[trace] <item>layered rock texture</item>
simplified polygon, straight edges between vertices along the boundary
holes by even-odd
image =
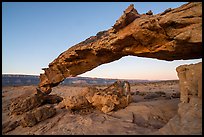
[[[178,66],[176,70],[178,74],[180,93],[176,93],[168,97],[163,92],[159,92],[144,94],[144,99],[153,99],[161,97],[174,98],[180,97],[177,114],[175,116],[177,105],[173,105],[172,109],[169,113],[164,113],[166,108],[171,108],[166,104],[156,102],[161,106],[158,110],[150,104],[143,105],[136,103],[129,104],[132,100],[129,83],[124,81],[118,81],[104,89],[88,88],[78,95],[68,96],[64,98],[54,95],[47,95],[52,91],[52,87],[56,86],[67,77],[75,76],[90,70],[102,64],[117,60],[124,56],[130,55],[144,57],[155,58],[167,61],[185,59],[194,59],[202,57],[202,2],[185,4],[178,8],[166,10],[162,13],[155,15],[150,10],[145,14],[139,14],[132,4],[125,10],[123,15],[118,19],[111,29],[99,33],[72,47],[57,57],[54,61],[49,64],[49,68],[45,68],[45,73],[40,75],[40,82],[37,89],[37,93],[29,96],[21,96],[10,103],[10,115],[16,114],[22,117],[18,120],[5,122],[3,125],[3,134],[13,130],[20,125],[23,127],[31,127],[55,115],[57,109],[61,111],[61,108],[66,108],[72,110],[76,110],[89,109],[94,107],[107,114],[102,117],[103,124],[109,115],[122,120],[121,123],[125,121],[130,123],[123,128],[134,128],[133,123],[140,127],[151,127],[153,130],[149,128],[147,133],[152,134],[153,131],[158,130],[153,134],[202,134],[202,63]],[[93,121],[82,121],[82,125],[89,126]],[[114,127],[119,127],[117,122],[111,120],[110,124],[114,123]],[[67,121],[64,119],[67,125],[71,122],[72,117]],[[76,132],[80,132],[83,128],[79,128]],[[53,125],[48,128],[52,129]],[[78,125],[73,128],[77,129]],[[58,122],[60,118],[56,118]],[[120,127],[117,131],[121,131]],[[58,114],[59,117],[63,114]],[[90,126],[90,129],[95,129]],[[139,91],[137,94],[141,94]],[[57,104],[55,107],[53,104]]]
[[[40,92],[36,93],[38,94],[32,94],[29,96],[21,96],[11,102],[11,104],[9,108],[10,110],[10,115],[14,114],[15,115],[20,115],[33,109],[38,108],[38,107],[43,105],[46,104],[53,104],[61,102],[63,99],[62,97],[55,95],[45,95]]]
[[[66,106],[66,108],[73,110],[77,110],[90,108],[92,107],[96,108],[105,113],[111,112],[112,111],[121,109],[127,107],[129,103],[131,103],[130,84],[126,81],[117,81],[108,87],[102,90],[100,90],[96,88],[88,88],[85,90],[79,95],[75,96],[71,96],[64,99],[62,103]]]
[[[155,58],[168,61],[184,59],[194,59],[202,57],[202,2],[197,2],[193,3],[188,3],[174,9],[169,8],[162,13],[155,15],[150,11],[145,14],[139,14],[132,4],[125,10],[123,14],[110,29],[96,33],[96,36],[92,36],[68,49],[68,50],[59,55],[54,61],[49,64],[49,68],[42,69],[46,72],[40,75],[40,80],[39,87],[42,92],[46,94],[49,94],[54,86],[56,86],[67,77],[76,76],[92,69],[102,64],[111,62],[120,59],[121,57],[131,55],[141,57]]]
[[[9,107],[9,115],[12,117],[19,117],[18,120],[10,121],[9,121],[3,125],[3,131],[1,132],[5,133],[10,131],[13,130],[20,125],[23,127],[31,127],[42,121],[43,121],[55,115],[56,113],[56,109],[51,105],[47,105],[50,104],[56,104],[62,101],[64,99],[61,97],[54,94],[52,95],[41,94],[43,93],[37,89],[37,93],[35,94],[32,93],[32,94],[28,96],[24,95],[19,96],[19,97],[14,100],[11,101],[11,105]]]
[[[181,101],[178,106],[178,114],[173,117],[163,128],[159,129],[159,134],[202,134],[202,64],[200,61],[200,63],[188,65],[182,65],[176,68],[178,74],[179,80],[180,94],[181,92],[180,101]]]
[[[47,119],[51,117],[56,114],[56,109],[51,106],[47,105],[43,105],[45,106],[42,106],[32,110],[32,111],[27,112],[23,115],[21,119],[20,124],[23,127],[31,127],[42,121]]]
[[[60,85],[54,88],[51,94],[51,99],[53,100],[56,94],[63,98],[63,101],[58,104],[43,104],[26,112],[21,115],[8,115],[10,112],[9,107],[13,100],[23,100],[27,97],[32,97],[37,86],[28,86],[2,87],[2,133],[6,135],[17,135],[15,134],[24,135],[72,135],[79,134],[77,135],[88,134],[86,135],[94,134],[92,135],[101,134],[101,135],[108,134],[114,135],[115,134],[133,135],[142,134],[151,134],[167,124],[167,122],[177,114],[179,98],[165,98],[168,96],[173,96],[174,93],[179,93],[179,81],[175,81],[169,81],[137,83],[131,84],[131,90],[130,90],[132,101],[127,107],[121,109],[115,105],[115,108],[109,112],[105,113],[101,112],[100,106],[96,107],[85,105],[81,106],[79,105],[75,108],[68,104],[64,99],[69,99],[69,97],[78,98],[71,104],[77,104],[78,100],[81,96],[85,94],[87,99],[91,100],[93,97],[92,93],[100,95],[101,98],[108,99],[109,95],[117,96],[120,95],[121,87],[123,82],[121,81],[109,86],[98,86],[94,87],[74,86],[76,85],[68,86]],[[99,104],[112,104],[108,101],[104,101],[94,100]],[[121,88],[123,89],[129,89],[128,86],[124,86],[128,88]],[[55,97],[57,102],[59,97]],[[157,93],[156,97],[153,93]],[[48,101],[52,103],[56,101]],[[126,95],[127,92],[122,92]],[[115,92],[111,93],[111,91],[117,91]],[[121,85],[117,87],[116,85]],[[124,100],[124,104],[126,104]]]
[[[39,87],[42,92],[46,94],[49,94],[54,86],[56,86],[67,77],[79,75],[96,67],[102,64],[117,60],[124,56],[130,55],[144,57],[155,58],[168,61],[184,59],[194,59],[202,57],[202,3],[187,3],[178,8],[173,9],[169,8],[162,13],[155,15],[150,10],[145,14],[139,14],[132,4],[125,10],[123,14],[116,22],[110,30],[102,31],[80,43],[72,47],[58,56],[54,61],[49,64],[49,68],[45,68],[45,73],[40,75],[40,80]],[[195,65],[187,65],[181,66],[176,69],[178,73],[180,90],[180,99],[181,103],[179,105],[178,114],[171,119],[165,126],[158,131],[159,134],[202,134],[202,62]],[[89,104],[87,103],[97,104],[104,113],[108,112],[112,110],[117,102],[112,100],[112,105],[104,105],[108,103],[100,104],[94,103],[89,100],[87,101],[86,96],[82,96],[84,103],[81,104]],[[96,97],[93,95],[90,100],[100,100],[104,96]],[[151,98],[155,96],[156,95],[151,95]],[[150,96],[145,97],[150,99]]]

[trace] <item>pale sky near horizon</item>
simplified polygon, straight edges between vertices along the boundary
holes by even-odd
[[[146,13],[147,11],[152,10],[155,15],[162,12],[168,8],[176,8],[186,3],[184,2],[3,2],[2,5],[2,74],[31,74],[38,75],[44,72],[40,69],[48,67],[48,64],[56,58],[63,52],[69,48],[91,36],[95,36],[97,32],[109,29],[123,13],[123,12],[130,4],[134,4],[134,6],[140,14]],[[119,60],[99,66],[96,68],[79,76],[106,78],[137,79],[159,80],[178,79],[177,74],[175,69],[180,65],[201,62],[203,59],[186,60],[168,61],[146,58],[127,56]]]

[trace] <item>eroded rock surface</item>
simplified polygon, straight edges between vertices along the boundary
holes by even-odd
[[[3,124],[2,125],[2,133],[4,134],[15,129],[15,128],[19,126],[19,121],[9,121]]]
[[[31,127],[21,127],[19,122],[24,115],[7,115],[9,112],[8,106],[10,106],[10,99],[15,100],[19,95],[23,95],[27,96],[33,93],[36,87],[34,86],[19,86],[17,87],[3,87],[2,92],[4,96],[2,99],[2,133],[5,135],[71,135],[76,134],[80,135],[84,134],[89,135],[99,135],[97,134],[103,135],[108,134],[112,135],[117,134],[129,135],[146,134],[150,134],[168,122],[172,117],[176,115],[178,108],[179,98],[167,99],[164,97],[155,98],[146,100],[140,95],[141,99],[137,98],[126,107],[122,109],[114,110],[105,114],[96,108],[82,109],[71,111],[61,106],[63,101],[58,104],[49,104],[56,108],[56,114],[49,118],[41,121],[35,125]],[[171,81],[166,81],[168,82],[144,83],[131,84],[131,94],[137,91],[144,92],[157,92],[162,95],[165,93],[162,92],[168,93],[174,91],[178,92],[179,88],[177,81],[172,83]],[[59,95],[63,98],[70,96],[77,96],[87,92],[90,89],[86,87],[70,86],[66,86],[60,85],[52,89],[53,91],[51,95],[55,94]],[[100,87],[96,87],[99,91],[103,89],[107,88],[107,86]],[[92,97],[92,92],[88,92],[91,95],[87,95],[87,97]],[[132,94],[132,97],[137,95]],[[162,93],[159,93],[160,90]],[[34,110],[33,109],[27,112]]]
[[[101,90],[94,88],[89,88],[80,94],[76,96],[71,96],[64,99],[63,102],[67,109],[76,110],[87,108],[94,107],[100,110],[105,113],[112,112],[110,111],[116,110],[127,107],[128,105],[131,101],[130,86],[128,82],[126,81],[116,81],[116,82],[109,86],[109,87],[102,90]]]
[[[14,114],[19,115],[31,110],[40,106],[44,104],[53,104],[61,102],[63,99],[63,98],[57,95],[50,95],[42,94],[37,88],[37,92],[36,94],[32,94],[28,96],[21,96],[12,101],[12,102],[9,108],[10,109],[10,113],[11,115]]]
[[[179,80],[179,84],[181,96],[180,99],[182,103],[188,103],[191,97],[197,97],[201,99],[202,99],[202,62],[201,62],[197,64],[187,65],[182,65],[176,68],[176,70],[178,74]]]
[[[55,94],[50,95],[44,94],[38,89],[37,88],[37,93],[31,93],[30,95],[24,94],[16,98],[11,100],[11,103],[9,107],[9,111],[8,115],[12,118],[4,123],[3,122],[2,133],[6,133],[13,130],[20,125],[23,127],[31,127],[42,121],[46,120],[48,118],[52,117],[56,112],[56,108],[46,105],[49,104],[56,104],[62,101],[64,99],[63,98]]]
[[[32,95],[25,97],[23,96],[18,98],[11,103],[10,108],[10,114],[15,114],[20,115],[18,114],[23,114],[23,113],[38,107],[42,104],[44,100],[42,96],[38,96],[37,94],[32,94]]]
[[[180,7],[173,9],[166,9],[162,14],[152,15],[151,11],[146,14],[139,14],[132,4],[124,11],[124,13],[109,30],[102,31],[80,43],[75,45],[59,55],[54,61],[49,64],[49,68],[44,68],[45,73],[40,75],[40,80],[39,87],[42,92],[48,94],[52,91],[52,87],[56,86],[67,77],[76,76],[92,69],[102,64],[111,62],[119,59],[124,56],[130,55],[144,57],[155,58],[168,61],[184,59],[194,59],[202,57],[202,2],[186,3]]]
[[[179,79],[179,85],[181,94],[180,101],[178,110],[178,114],[171,119],[163,128],[159,129],[159,134],[197,134],[201,135],[202,133],[202,62],[199,62],[201,63],[186,65],[182,65],[176,68],[177,71]]]
[[[119,59],[124,56],[130,55],[154,58],[165,60],[190,59],[202,57],[202,7],[202,3],[189,3],[175,9],[166,9],[163,13],[155,15],[150,11],[145,14],[140,14],[134,9],[133,5],[130,5],[112,28],[106,31],[99,32],[96,36],[93,36],[65,51],[49,65],[49,68],[44,69],[45,73],[40,75],[39,93],[26,98],[13,102],[10,108],[12,114],[20,114],[25,113],[20,121],[8,122],[4,122],[4,133],[11,131],[20,125],[24,127],[32,126],[56,114],[56,109],[50,106],[40,106],[44,103],[59,103],[63,99],[55,95],[51,96],[47,95],[52,91],[52,87],[56,86],[67,77],[78,75],[94,68],[99,65]],[[137,127],[132,131],[140,130],[137,126],[141,127],[154,127],[147,132],[150,133],[156,129],[160,129],[154,134],[202,134],[202,62],[194,65],[185,65],[177,68],[179,78],[180,90],[180,94],[176,94],[175,97],[181,97],[177,114],[172,113],[164,116],[163,112],[164,106],[160,109],[154,112],[155,108],[151,110],[151,105],[134,107],[134,111],[126,112],[117,111],[111,114],[115,119],[120,119],[122,124],[124,121],[129,122],[127,127]],[[129,87],[122,82],[117,82],[102,91],[94,88],[90,88],[82,94],[65,99],[59,108],[66,107],[70,109],[81,109],[88,106],[93,106],[105,113],[108,113],[121,108],[126,108],[130,111],[131,107],[126,107],[131,101],[131,96],[129,92]],[[110,123],[114,123],[117,128],[118,123],[114,120],[107,122],[108,116],[104,115],[101,119],[100,123],[105,123],[107,128]],[[81,128],[73,127],[72,124],[68,130],[84,134]],[[87,119],[79,121],[78,125],[91,125],[92,121]],[[145,94],[146,98],[150,99],[158,97],[164,94]],[[71,115],[69,120],[64,119],[67,123],[72,122],[77,122],[73,120]],[[107,133],[115,133],[115,129],[107,129]],[[118,133],[122,133],[119,125]],[[176,108],[174,104],[173,113]],[[57,122],[61,118],[56,118]],[[88,129],[85,133],[90,133]],[[142,113],[137,111],[141,109]],[[50,129],[54,126],[51,124]],[[138,126],[133,125],[134,122]],[[90,129],[94,129],[92,126]]]
[[[26,112],[22,117],[21,122],[20,120],[20,125],[23,127],[31,127],[42,121],[47,119],[51,117],[56,114],[56,109],[54,107],[46,105],[42,106],[32,110],[33,111]]]

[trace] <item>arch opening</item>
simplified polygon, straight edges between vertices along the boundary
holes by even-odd
[[[120,79],[127,79],[154,80],[178,80],[178,77],[176,71],[176,67],[177,67],[184,64],[190,64],[195,63],[202,62],[202,59],[182,60],[167,61],[149,58],[138,57],[134,56],[125,56],[120,59],[109,63],[103,64],[91,70],[77,76],[84,77],[99,78]]]

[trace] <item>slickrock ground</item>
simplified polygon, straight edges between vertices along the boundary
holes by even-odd
[[[133,98],[133,102],[129,104],[126,108],[115,111],[110,112],[106,114],[97,109],[87,109],[80,111],[75,111],[73,112],[68,109],[64,108],[60,108],[60,103],[51,104],[43,105],[45,107],[53,106],[56,110],[56,114],[45,120],[40,122],[35,125],[31,127],[24,127],[14,122],[20,119],[23,115],[9,115],[9,107],[12,100],[14,100],[20,96],[28,96],[32,94],[35,90],[36,86],[3,87],[2,92],[2,111],[3,117],[2,115],[3,134],[53,134],[57,135],[74,134],[137,134],[149,134],[153,133],[165,125],[172,117],[176,115],[178,108],[178,104],[180,101],[178,97],[174,97],[173,93],[179,93],[179,81],[164,81],[166,82],[143,83],[139,83],[131,85],[131,94]],[[87,87],[79,87],[63,86],[59,86],[54,88],[53,89],[52,95],[58,94],[57,95],[63,98],[70,96],[80,95]],[[99,86],[98,89],[105,89],[106,87]]]

